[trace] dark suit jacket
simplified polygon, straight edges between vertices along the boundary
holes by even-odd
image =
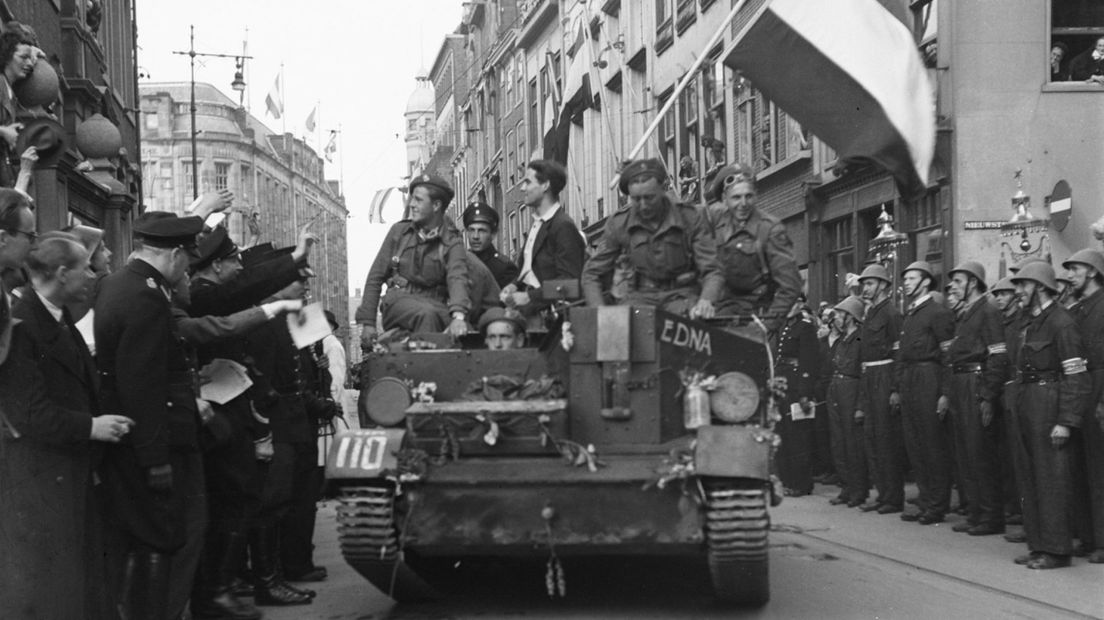
[[[586,255],[586,249],[583,236],[572,219],[561,206],[551,219],[543,223],[537,234],[533,248],[532,266],[534,275],[543,283],[549,280],[560,279],[573,279],[578,280],[581,274]],[[520,269],[524,269],[524,253],[521,254],[518,264]]]

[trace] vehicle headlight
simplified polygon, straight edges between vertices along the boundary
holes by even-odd
[[[758,410],[760,399],[760,391],[754,380],[744,373],[733,371],[719,375],[716,381],[716,386],[710,394],[710,403],[713,415],[723,421],[731,423],[742,423],[751,418]]]

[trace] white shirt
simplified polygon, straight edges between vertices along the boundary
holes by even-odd
[[[523,255],[524,259],[520,280],[531,287],[535,288],[540,287],[541,283],[532,271],[532,261],[535,242],[537,235],[544,223],[550,220],[560,208],[560,203],[556,202],[542,215],[536,216],[527,237]]]
[[[63,319],[63,310],[55,305],[51,302],[39,292],[35,289],[35,293],[53,318],[59,323],[62,323]]]

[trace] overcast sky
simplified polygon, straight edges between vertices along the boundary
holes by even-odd
[[[252,113],[276,131],[286,130],[302,137],[307,133],[303,123],[317,103],[321,103],[318,129],[323,145],[329,130],[342,126],[341,152],[327,168],[327,178],[338,179],[342,167],[350,218],[348,222],[350,291],[362,285],[385,228],[367,223],[368,207],[377,189],[399,184],[405,170],[404,110],[420,67],[429,68],[445,35],[455,29],[462,16],[462,0],[318,0],[310,3],[279,0],[137,0],[139,63],[142,72],[151,76],[142,82],[188,81],[189,59],[171,52],[189,49],[189,24],[195,24],[196,52],[240,54],[246,36],[250,56],[247,77]],[[230,85],[234,72],[234,59],[197,59],[196,80],[211,83],[233,97]],[[284,122],[265,114],[264,99],[284,63],[286,100]],[[311,137],[310,142],[321,154],[321,147]]]

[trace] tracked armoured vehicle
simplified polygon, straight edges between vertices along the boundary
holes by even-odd
[[[769,353],[760,340],[658,310],[623,307],[570,309],[569,394],[559,399],[459,401],[469,386],[499,375],[539,378],[545,371],[547,360],[539,350],[406,350],[370,355],[362,367],[361,415],[365,428],[339,433],[328,458],[327,476],[341,488],[338,515],[341,548],[346,561],[383,592],[404,603],[436,596],[435,568],[466,557],[547,557],[549,594],[563,589],[560,557],[609,555],[640,556],[682,554],[707,562],[715,594],[722,601],[759,606],[769,599],[768,562],[769,507],[776,496],[768,476],[775,438],[770,429]],[[436,383],[432,403],[422,395],[429,383]],[[714,389],[702,392],[702,379]]]

